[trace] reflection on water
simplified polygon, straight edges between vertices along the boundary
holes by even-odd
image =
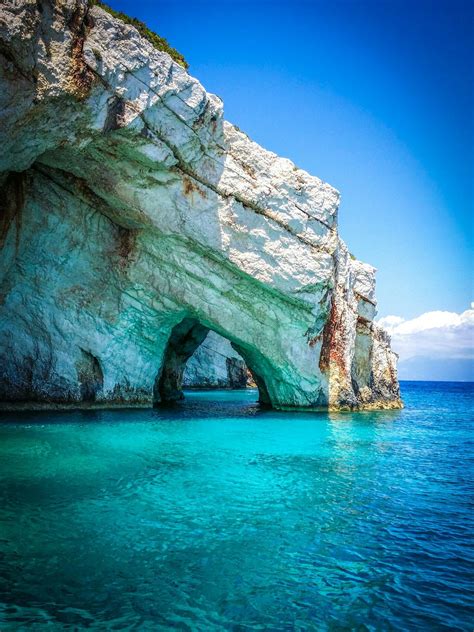
[[[404,384],[405,411],[349,414],[284,413],[259,409],[254,391],[190,393],[185,405],[157,410],[91,411],[6,415],[0,426],[0,629],[86,629],[149,630],[176,628],[192,630],[253,629],[291,630],[358,629],[471,629],[472,546],[472,386],[455,384]]]

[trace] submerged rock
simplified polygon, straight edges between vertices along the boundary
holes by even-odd
[[[374,268],[352,259],[337,230],[338,191],[260,146],[223,119],[223,104],[166,54],[155,49],[136,29],[83,0],[65,0],[53,2],[6,0],[0,9],[1,207],[0,345],[2,358],[0,397],[5,402],[112,405],[151,404],[180,397],[185,363],[211,330],[227,338],[252,372],[262,401],[275,407],[384,408],[401,406],[394,355],[387,336],[375,323]]]

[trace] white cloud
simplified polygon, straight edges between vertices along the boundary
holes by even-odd
[[[427,312],[411,320],[406,320],[397,316],[389,316],[379,319],[378,323],[388,331],[392,340],[392,348],[400,355],[400,362],[416,357],[439,359],[474,359],[474,303],[471,303],[471,308],[459,314],[454,312],[442,311]]]

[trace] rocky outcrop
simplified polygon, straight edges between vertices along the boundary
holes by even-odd
[[[224,388],[239,389],[254,385],[251,377],[243,359],[233,348],[229,341],[213,331],[209,331],[205,339],[186,363],[183,380],[183,388]]]
[[[133,28],[85,1],[6,0],[0,9],[1,207],[0,347],[2,356],[0,396],[3,401],[52,404],[145,405],[179,397],[185,364],[210,329],[228,339],[252,372],[263,402],[282,408],[325,408],[400,407],[395,358],[386,335],[375,325],[374,268],[352,259],[337,232],[338,191],[263,148],[223,119],[223,105],[165,53],[159,52]]]

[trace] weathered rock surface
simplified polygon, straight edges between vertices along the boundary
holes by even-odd
[[[209,331],[205,339],[187,362],[183,379],[183,386],[189,388],[227,388],[236,389],[249,387],[250,376],[244,361],[234,349],[229,341],[213,331]]]
[[[185,364],[210,329],[227,338],[254,374],[262,401],[277,407],[316,407],[343,408],[400,406],[395,357],[385,333],[375,325],[374,269],[351,258],[337,231],[338,191],[298,168],[291,162],[263,149],[223,118],[222,103],[167,55],[154,49],[136,30],[84,1],[7,0],[0,9],[1,206],[0,345],[2,359],[0,398],[8,402],[48,403],[149,404],[179,397]]]

